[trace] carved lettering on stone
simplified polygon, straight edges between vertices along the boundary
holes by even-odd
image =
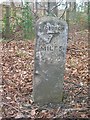
[[[35,64],[34,79],[33,83],[34,87],[33,95],[35,103],[36,102],[42,104],[53,103],[57,103],[57,104],[61,102],[62,100],[63,90],[64,72],[64,68],[66,52],[67,44],[68,28],[66,22],[58,19],[59,18],[51,17],[44,17],[37,22],[36,27],[36,38],[35,55]]]

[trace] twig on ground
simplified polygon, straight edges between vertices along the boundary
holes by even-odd
[[[11,105],[4,102],[2,102],[2,104],[7,106],[13,109],[18,112],[22,112],[18,109],[20,108],[16,108]]]

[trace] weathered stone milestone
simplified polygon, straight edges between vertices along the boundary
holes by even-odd
[[[62,102],[63,89],[64,73],[64,67],[66,54],[67,44],[68,28],[66,22],[58,19],[59,18],[53,17],[45,17],[43,18],[38,20],[36,26],[36,38],[35,55],[35,66],[34,75],[33,86],[34,88],[33,93],[34,101],[41,104],[54,103],[58,103]]]

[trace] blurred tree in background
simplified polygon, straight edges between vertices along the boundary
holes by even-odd
[[[81,3],[71,2],[65,2],[62,0],[60,2],[54,1],[56,2],[51,2],[48,0],[47,1],[47,3],[45,0],[40,2],[38,2],[38,0],[35,1],[35,4],[33,1],[32,3],[23,1],[21,0],[21,3],[14,3],[14,1],[12,0],[10,0],[10,4],[4,4],[3,2],[3,11],[2,30],[2,35],[3,39],[15,39],[15,36],[17,40],[17,38],[24,39],[34,39],[35,37],[35,29],[34,31],[35,22],[41,17],[49,15],[52,16],[57,16],[58,18],[66,20],[68,22],[68,26],[70,23],[71,25],[76,24],[82,29],[83,26],[83,29],[88,27],[88,22],[90,18],[88,10],[89,9],[89,5],[88,2]]]

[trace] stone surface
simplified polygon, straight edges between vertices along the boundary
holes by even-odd
[[[36,28],[36,38],[35,55],[35,68],[34,73],[33,88],[34,86],[33,94],[34,102],[42,104],[46,104],[51,103],[57,104],[62,102],[63,89],[64,73],[64,68],[66,52],[67,44],[68,28],[66,22],[58,19],[59,18],[53,17],[45,17],[37,21]]]

